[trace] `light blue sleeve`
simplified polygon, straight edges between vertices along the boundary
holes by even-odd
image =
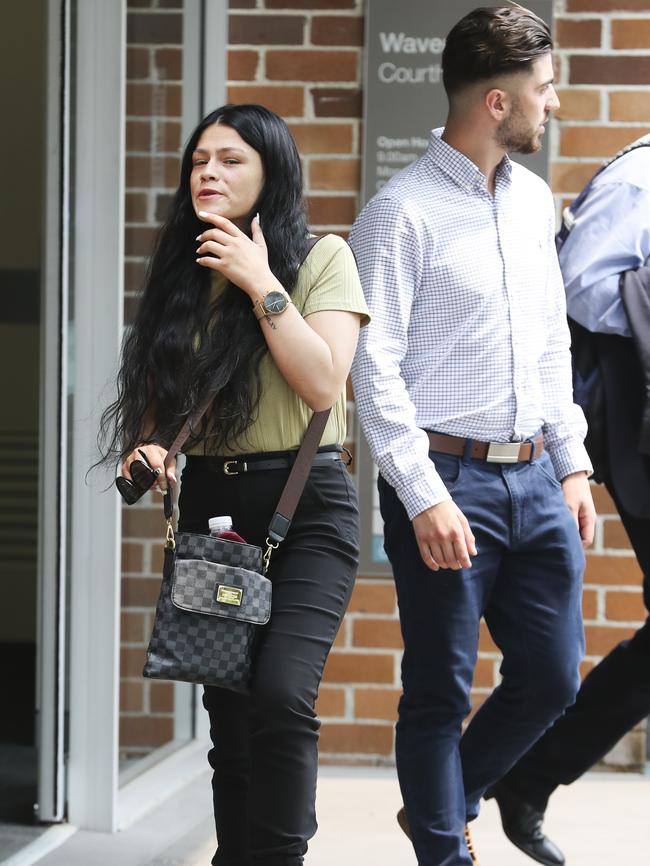
[[[568,314],[590,331],[631,336],[619,289],[620,274],[643,265],[650,254],[650,190],[622,181],[597,183],[578,212],[575,224],[560,253],[560,262],[566,290]]]

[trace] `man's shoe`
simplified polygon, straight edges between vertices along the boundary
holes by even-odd
[[[534,860],[547,866],[564,866],[566,860],[560,849],[541,831],[544,818],[544,811],[538,810],[518,797],[502,782],[497,782],[485,792],[484,799],[495,799],[500,812],[503,829],[506,836],[515,846]]]
[[[398,824],[406,836],[411,839],[410,827],[406,815],[404,807],[401,807],[396,816]],[[465,841],[473,864],[478,866],[478,862],[471,837],[469,827],[465,824],[464,833]]]
[[[397,821],[400,827],[406,836],[411,839],[410,827],[406,815],[403,805],[399,810],[396,816]]]

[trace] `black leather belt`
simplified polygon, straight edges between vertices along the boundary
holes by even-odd
[[[229,476],[252,472],[283,469],[291,468],[295,460],[295,456],[264,459],[259,459],[255,456],[249,459],[244,454],[242,457],[231,459],[217,457],[211,458],[216,469]],[[347,449],[342,450],[318,452],[313,458],[312,465],[318,465],[325,464],[334,460],[342,460],[344,452],[349,458],[346,465],[351,464],[351,456]]]

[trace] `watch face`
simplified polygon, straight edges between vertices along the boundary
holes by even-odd
[[[284,294],[278,291],[271,291],[265,296],[263,305],[268,314],[274,315],[283,312],[286,308],[288,304],[288,300]]]

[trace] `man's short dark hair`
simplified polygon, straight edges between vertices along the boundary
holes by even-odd
[[[454,26],[448,36],[442,57],[443,83],[449,99],[470,85],[502,75],[528,71],[536,60],[552,50],[553,44],[551,33],[547,24],[532,12],[518,5],[511,6],[478,8],[469,13]]]

